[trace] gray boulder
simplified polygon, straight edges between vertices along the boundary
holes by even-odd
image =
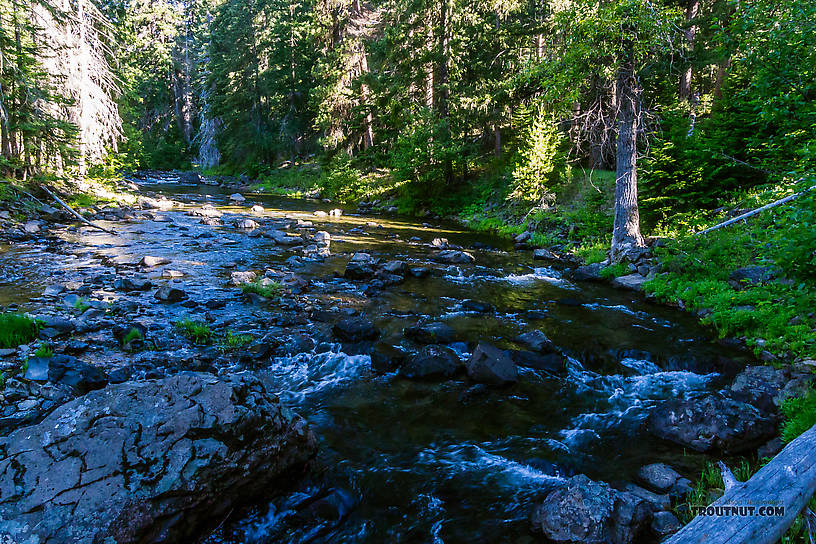
[[[541,353],[551,353],[555,351],[555,345],[541,330],[533,330],[519,335],[514,340],[514,341],[527,347],[533,351]]]
[[[628,544],[634,542],[643,534],[651,520],[651,510],[645,500],[630,493],[615,491],[606,484],[593,481],[582,474],[570,478],[565,485],[549,492],[541,503],[534,506],[530,518],[533,531],[544,535],[549,541],[557,543],[608,544]]]
[[[777,274],[775,270],[771,267],[765,266],[747,266],[736,269],[729,274],[729,283],[734,287],[738,289],[754,285],[764,284],[776,278]]]
[[[465,251],[457,250],[444,250],[437,253],[434,258],[437,262],[451,264],[469,264],[475,262],[475,257],[471,254]]]
[[[771,438],[776,434],[776,424],[772,417],[762,413],[752,405],[717,394],[712,394],[685,399],[676,398],[664,401],[657,405],[648,418],[647,428],[653,435],[699,452],[720,452],[728,454],[735,454],[756,448]]]
[[[168,542],[194,542],[236,507],[272,494],[300,471],[316,451],[316,440],[303,421],[280,406],[275,394],[253,374],[237,374],[222,380],[211,375],[190,373],[156,381],[130,382],[114,385],[62,405],[38,425],[20,429],[0,439],[0,542],[115,542],[119,543]]]
[[[403,364],[399,371],[400,376],[411,379],[430,379],[451,377],[457,373],[461,367],[461,363],[456,353],[450,349],[443,346],[433,345],[424,347],[416,354]]]
[[[572,273],[573,279],[580,281],[602,281],[601,271],[604,267],[600,262],[578,267]]]
[[[516,365],[506,352],[486,343],[480,342],[474,350],[466,365],[468,376],[476,382],[494,385],[509,385],[518,381],[518,371]]]
[[[189,297],[186,292],[178,288],[170,286],[163,286],[157,290],[154,296],[160,302],[170,303],[179,302]]]

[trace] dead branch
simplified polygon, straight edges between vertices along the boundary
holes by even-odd
[[[53,198],[56,202],[82,222],[92,227],[110,234],[115,235],[115,232],[111,231],[93,223],[87,219],[77,212],[61,199],[44,186],[41,186],[42,189]]]

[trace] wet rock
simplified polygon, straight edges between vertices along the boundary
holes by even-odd
[[[450,349],[443,346],[433,345],[422,347],[419,352],[415,354],[400,368],[399,373],[400,376],[411,379],[421,379],[444,378],[451,377],[457,373],[462,366],[457,354]]]
[[[239,193],[234,193],[230,195],[229,200],[234,203],[239,204],[240,204],[246,201],[245,197]]]
[[[684,477],[671,467],[663,463],[655,463],[641,467],[638,471],[636,477],[642,484],[656,493],[667,494],[678,497],[684,496],[687,492],[691,490],[690,481]]]
[[[417,278],[424,278],[430,275],[430,269],[426,267],[411,267],[409,271],[411,276]]]
[[[202,177],[200,173],[192,171],[188,171],[186,172],[182,172],[179,176],[179,183],[186,184],[196,185],[202,182]]]
[[[462,301],[462,310],[479,313],[492,313],[496,311],[495,307],[490,304],[469,299],[467,299]]]
[[[485,383],[478,383],[469,387],[460,393],[457,400],[462,403],[467,403],[486,396],[490,394],[490,389]]]
[[[341,488],[333,488],[306,502],[293,518],[300,524],[314,524],[320,522],[324,523],[328,521],[335,525],[346,519],[356,507],[360,501],[355,496],[346,490]]]
[[[647,501],[655,512],[659,511],[670,510],[671,508],[671,498],[665,494],[658,494],[631,483],[627,483],[622,490],[640,497]]]
[[[510,350],[509,354],[516,365],[537,370],[542,370],[555,373],[562,371],[565,367],[565,360],[559,353],[548,353],[544,354],[531,351],[519,350]]]
[[[262,381],[248,373],[220,379],[208,374],[187,374],[152,382],[130,382],[110,386],[59,407],[41,423],[0,438],[0,491],[0,542],[193,542],[212,528],[236,506],[271,494],[300,471],[316,451],[316,439],[299,417],[290,415]]]
[[[349,342],[358,342],[368,340],[374,340],[379,336],[379,332],[371,322],[363,318],[357,317],[350,317],[338,321],[333,327],[333,332],[335,336],[344,341]]]
[[[775,437],[757,449],[757,458],[760,459],[767,458],[765,457],[771,458],[781,452],[784,447],[784,443],[780,437]]]
[[[161,278],[174,279],[183,277],[184,273],[180,271],[169,269],[164,269],[161,274]]]
[[[555,345],[541,330],[533,330],[519,335],[514,340],[514,341],[529,348],[531,350],[541,353],[549,353],[555,351]]]
[[[448,246],[448,240],[445,238],[434,238],[431,243],[432,246],[437,248],[440,249],[446,249]]]
[[[572,279],[579,281],[602,281],[601,270],[605,267],[600,263],[594,263],[576,268],[572,273]]]
[[[466,365],[469,378],[477,382],[493,385],[508,385],[518,382],[518,371],[516,365],[504,351],[481,341],[476,347]]]
[[[320,244],[328,246],[331,241],[331,236],[328,232],[324,231],[318,231],[314,236],[314,241],[318,244]]]
[[[114,282],[114,289],[125,292],[142,291],[149,290],[153,285],[151,281],[144,278],[139,278],[127,277],[125,278],[117,278]]]
[[[256,204],[257,205],[254,205],[250,208],[251,212],[258,214],[263,214],[265,211],[264,207],[260,205]]]
[[[386,263],[381,269],[390,274],[401,276],[405,276],[408,272],[408,267],[405,262],[397,260],[393,260]]]
[[[778,369],[767,365],[747,367],[735,377],[730,387],[730,396],[736,399],[750,404],[762,411],[773,414],[777,412],[779,406],[788,398],[803,395],[808,391],[813,380],[813,374],[802,368],[787,366]]]
[[[407,327],[403,330],[404,336],[409,339],[421,344],[447,344],[454,341],[455,333],[454,329],[442,322],[433,322],[422,325]]]
[[[303,243],[303,239],[299,236],[281,231],[277,230],[273,230],[268,233],[269,237],[274,240],[276,244],[286,246],[292,246],[299,245]]]
[[[324,211],[320,210],[318,210],[312,213],[316,217],[327,217],[328,215],[328,213]]]
[[[757,285],[766,283],[776,278],[777,274],[775,270],[771,267],[765,266],[747,266],[736,269],[729,274],[729,283],[736,288],[742,288],[753,285]]]
[[[643,285],[648,279],[638,273],[633,273],[626,275],[617,277],[612,280],[612,285],[619,288],[635,291],[643,291]]]
[[[350,262],[371,264],[374,262],[374,258],[368,253],[364,252],[356,252],[351,256]]]
[[[154,296],[158,301],[166,303],[172,303],[179,302],[188,298],[187,294],[184,290],[170,286],[163,286],[157,290]]]
[[[147,337],[147,328],[142,323],[133,322],[120,325],[116,325],[112,328],[112,332],[115,339],[120,346],[124,346],[125,343],[134,340],[134,339],[143,340]]]
[[[251,219],[238,219],[234,224],[236,228],[244,230],[252,230],[257,229],[260,225],[255,221]]]
[[[200,224],[208,226],[220,226],[224,224],[220,218],[214,217],[204,217],[200,220]]]
[[[559,260],[559,257],[547,249],[537,249],[533,251],[533,258],[536,260]]]
[[[257,273],[253,271],[233,271],[230,275],[230,284],[235,286],[239,286],[245,284],[251,283],[257,279]]]
[[[107,377],[101,369],[73,357],[61,355],[55,355],[49,359],[49,366],[48,373],[49,381],[67,386],[74,390],[76,393],[81,395],[94,390],[103,388],[107,383]]]
[[[132,367],[128,366],[124,367],[121,367],[110,372],[108,376],[108,380],[109,384],[116,384],[123,383],[131,379],[134,375],[134,371]]]
[[[457,250],[442,250],[433,257],[437,262],[451,264],[469,264],[475,262],[475,257],[471,254],[465,251]]]
[[[150,268],[162,265],[168,264],[171,262],[170,259],[164,257],[148,256],[144,256],[139,262],[138,264],[144,267]]]
[[[28,357],[26,372],[24,376],[26,380],[36,381],[40,381],[44,382],[48,380],[48,374],[50,358],[34,357]]]
[[[679,531],[682,525],[673,513],[666,511],[653,513],[653,518],[650,525],[652,532],[661,540]]]
[[[627,544],[633,542],[643,533],[651,519],[651,513],[644,500],[627,493],[617,492],[605,484],[593,481],[581,474],[569,479],[565,485],[549,492],[541,503],[533,508],[530,518],[533,531],[544,534],[550,541],[557,543],[611,544]]]
[[[395,370],[404,364],[408,358],[408,354],[404,351],[392,345],[383,343],[379,343],[372,348],[371,355],[371,368],[373,372],[380,373],[385,373]]]
[[[366,280],[372,278],[376,272],[375,268],[370,264],[363,262],[352,260],[347,264],[343,274],[344,278],[352,280]]]
[[[340,209],[335,208],[335,209],[330,210],[328,214],[331,217],[340,217],[343,215],[343,211]]]
[[[752,405],[717,394],[712,394],[685,399],[672,399],[660,402],[649,415],[647,427],[653,435],[699,452],[722,452],[728,454],[734,454],[753,449],[776,435],[776,425],[772,418],[763,414]]]
[[[61,284],[53,284],[48,286],[47,286],[43,292],[43,296],[55,296],[60,294],[65,291],[65,286]]]
[[[33,234],[38,233],[41,229],[39,221],[27,221],[23,226],[23,231],[29,234]]]
[[[40,319],[42,322],[42,327],[40,330],[40,336],[43,338],[47,338],[52,339],[62,335],[68,334],[72,332],[76,329],[76,324],[74,321],[58,316],[48,316]]]

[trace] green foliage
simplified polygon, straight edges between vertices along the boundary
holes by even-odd
[[[621,263],[617,263],[601,269],[600,273],[601,277],[608,280],[625,275],[629,273],[629,269],[627,264]]]
[[[694,488],[686,496],[684,501],[673,508],[683,525],[690,522],[692,518],[688,506],[706,506],[712,502],[710,498],[713,491],[715,496],[721,495],[723,490],[722,474],[718,464],[708,461],[704,466]],[[759,469],[743,458],[739,463],[729,466],[735,478],[742,483],[746,481]]]
[[[91,307],[91,306],[84,298],[80,297],[74,302],[73,307],[75,309],[81,314]]]
[[[188,338],[194,343],[200,345],[205,345],[211,343],[214,334],[208,326],[200,322],[191,320],[188,316],[174,324],[180,333]]]
[[[34,354],[35,357],[45,358],[49,358],[53,356],[54,352],[52,346],[47,342],[41,342]]]
[[[241,284],[242,291],[247,294],[252,293],[259,295],[266,298],[277,298],[282,292],[283,287],[281,283],[277,281],[272,281],[262,278],[254,282]]]
[[[816,422],[816,390],[810,390],[807,394],[801,397],[791,398],[786,399],[782,404],[780,408],[784,418],[781,428],[781,437],[783,442],[787,444],[812,427]]]
[[[792,277],[799,278],[807,281],[811,284],[816,284],[816,190],[816,177],[807,177],[796,189],[808,192],[792,203],[786,213],[781,214],[777,224],[778,228],[773,239],[773,245],[775,260],[779,267]]]
[[[132,327],[128,332],[122,339],[122,345],[126,346],[132,342],[144,340],[144,336],[140,330],[136,327]]]
[[[255,338],[249,334],[236,334],[231,330],[227,330],[223,338],[218,343],[218,349],[223,352],[234,351],[242,348],[251,343]]]
[[[5,349],[14,348],[22,344],[29,343],[37,338],[39,330],[37,323],[32,319],[24,315],[15,313],[0,313],[0,349]]]

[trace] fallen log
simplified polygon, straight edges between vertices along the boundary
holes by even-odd
[[[733,485],[722,496],[677,533],[662,544],[775,544],[784,535],[799,513],[803,511],[816,491],[816,425],[790,443],[775,457],[746,482]],[[725,507],[737,507],[728,514]]]
[[[61,199],[44,186],[40,187],[55,200],[58,204],[69,212],[82,222],[94,228],[105,232],[114,235],[117,233],[100,226],[93,223],[87,219],[77,212]]]
[[[695,236],[703,235],[707,233],[730,225],[752,216],[756,215],[764,211],[786,203],[795,199],[816,188],[815,186],[800,192],[790,195],[778,200],[740,215],[736,217],[718,224],[702,231],[695,233]]]

